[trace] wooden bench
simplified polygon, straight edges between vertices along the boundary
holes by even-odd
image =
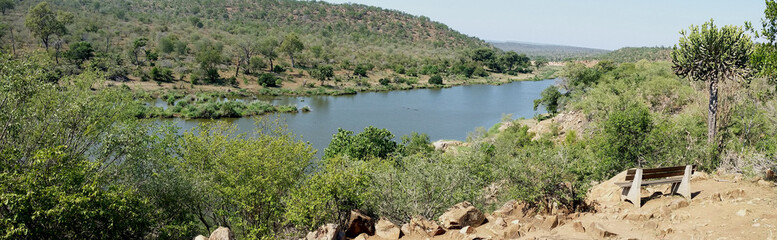
[[[691,199],[690,179],[695,169],[695,165],[689,165],[685,166],[667,167],[662,168],[642,169],[628,169],[626,177],[626,182],[616,182],[615,184],[623,188],[621,200],[630,200],[637,208],[641,208],[641,187],[644,186],[662,184],[672,184],[671,189],[671,194],[679,194],[687,199]],[[644,181],[648,179],[657,179],[655,180]]]

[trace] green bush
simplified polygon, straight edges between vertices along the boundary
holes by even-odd
[[[341,155],[347,156],[351,158],[364,160],[370,158],[379,158],[384,159],[397,150],[397,143],[393,141],[394,135],[386,129],[379,129],[368,125],[360,134],[353,135],[353,132],[341,129],[334,135],[329,145],[324,151],[324,158],[329,158]]]
[[[271,73],[261,73],[257,78],[257,80],[258,84],[264,87],[277,87],[277,80],[275,76]]]
[[[441,76],[439,75],[435,75],[431,77],[430,78],[428,81],[429,84],[440,85],[444,84],[443,83],[443,80]]]
[[[150,78],[155,81],[160,82],[171,82],[175,79],[174,78],[172,74],[172,70],[168,68],[156,67],[157,66],[153,67],[152,68],[149,74]]]

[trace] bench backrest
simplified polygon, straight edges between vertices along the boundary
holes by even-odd
[[[674,167],[655,168],[643,169],[642,174],[642,179],[667,178],[665,177],[684,176],[686,166],[676,166]],[[636,169],[628,169],[625,181],[632,181],[636,172]],[[695,165],[692,166],[691,174],[693,174],[695,170]]]

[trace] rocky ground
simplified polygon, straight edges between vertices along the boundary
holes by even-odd
[[[383,239],[423,240],[430,239],[641,239],[775,239],[777,232],[777,189],[773,182],[759,179],[744,179],[740,176],[698,173],[694,174],[691,184],[693,198],[689,201],[678,195],[671,196],[667,195],[669,185],[659,185],[643,188],[642,208],[636,208],[630,203],[620,201],[620,189],[612,183],[624,180],[625,172],[592,188],[587,201],[594,206],[594,211],[569,213],[560,210],[552,214],[536,215],[519,203],[511,201],[492,213],[482,213],[468,203],[459,203],[434,221],[423,219],[414,219],[409,223],[394,223],[381,219],[376,222],[361,214],[353,214],[348,236],[358,235],[354,239],[378,240]],[[307,239],[336,239],[340,234],[333,224],[309,234]],[[360,231],[371,233],[357,235]]]

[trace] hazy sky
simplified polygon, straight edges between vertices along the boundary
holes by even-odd
[[[764,1],[758,0],[611,0],[466,0],[325,0],[334,3],[357,3],[398,10],[415,15],[423,15],[448,26],[467,35],[494,41],[517,41],[539,43],[568,45],[606,49],[615,49],[627,46],[673,46],[679,38],[679,30],[688,28],[691,24],[699,25],[713,18],[718,26],[727,25],[743,25],[744,21],[750,21],[758,27],[765,8]]]

